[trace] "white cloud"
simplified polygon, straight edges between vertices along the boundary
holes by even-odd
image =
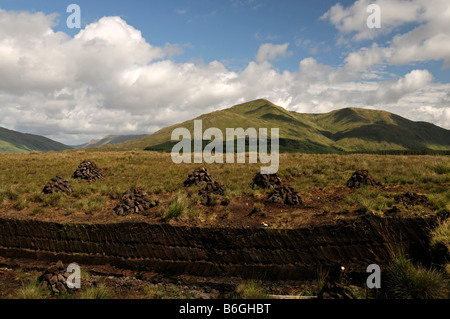
[[[349,7],[345,8],[339,3],[330,8],[321,18],[330,22],[341,32],[345,34],[354,34],[353,39],[357,41],[367,39],[372,39],[380,35],[392,32],[397,27],[412,22],[420,23],[425,17],[426,3],[436,2],[434,1],[412,0],[358,0]],[[381,29],[374,28],[372,29],[367,26],[367,19],[373,13],[367,12],[367,8],[370,4],[374,4],[378,5],[381,11]]]
[[[314,58],[310,57],[304,59],[300,61],[299,66],[299,78],[301,82],[310,83],[328,81],[333,74],[333,69],[329,66],[318,63]]]
[[[367,103],[370,104],[377,104],[396,103],[400,99],[406,95],[416,91],[423,88],[427,85],[431,83],[433,78],[432,74],[426,70],[413,70],[402,78],[394,82],[389,81],[381,84],[374,94],[368,98]]]
[[[345,69],[351,72],[359,72],[367,70],[374,65],[381,64],[385,58],[383,49],[378,47],[377,43],[373,43],[372,47],[368,48],[363,48],[358,51],[350,53],[345,59]]]
[[[338,4],[334,6],[321,17],[331,22],[344,35],[353,34],[353,40],[373,39],[381,35],[389,34],[398,27],[408,24],[416,25],[411,30],[403,34],[397,34],[384,46],[380,46],[375,43],[369,48],[363,48],[358,51],[351,52],[345,60],[347,64],[346,67],[355,71],[363,71],[377,64],[387,63],[395,65],[433,60],[444,61],[444,67],[450,67],[450,2],[446,0],[380,0],[376,1],[358,0],[352,6],[345,8]],[[381,17],[382,25],[380,29],[369,29],[366,24],[367,14],[365,9],[369,3],[374,3],[379,5],[381,9]]]
[[[270,43],[266,43],[261,45],[256,55],[256,62],[261,63],[268,61],[274,60],[279,57],[284,57],[288,56],[292,54],[292,52],[288,51],[287,51],[289,44],[290,43],[286,43],[278,45]]]

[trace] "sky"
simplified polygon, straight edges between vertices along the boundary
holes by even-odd
[[[0,0],[0,126],[22,132],[42,135],[69,145],[76,145],[111,134],[150,134],[163,127],[194,118],[202,114],[259,98],[265,98],[289,110],[306,113],[322,113],[346,107],[357,107],[390,111],[414,121],[427,121],[450,130],[450,0],[359,0],[355,1],[249,0],[218,0],[126,1]],[[369,28],[367,21],[372,21],[374,11],[367,11],[369,4],[376,4],[380,10],[380,28]],[[66,9],[71,3],[80,7],[80,28],[70,28],[74,12]]]

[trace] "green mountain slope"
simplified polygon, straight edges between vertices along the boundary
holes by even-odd
[[[414,122],[388,112],[355,108],[346,108],[323,114],[306,114],[289,111],[264,99],[260,99],[234,106],[228,109],[217,111],[199,116],[196,120],[202,120],[203,131],[210,127],[217,127],[225,134],[225,128],[267,128],[270,136],[270,128],[279,128],[280,134],[280,151],[291,152],[323,153],[338,152],[402,150],[439,150],[450,151],[450,131],[426,122]],[[180,127],[187,128],[193,136],[194,121],[190,120],[160,130],[151,135],[114,145],[105,145],[98,149],[126,150],[147,148],[151,150],[170,151],[176,141],[171,141],[171,134],[174,129]]]
[[[355,108],[346,108],[324,114],[320,114],[312,116],[312,121],[322,128],[321,133],[335,142],[337,147],[342,148],[348,151],[370,151],[393,150],[450,150],[450,131],[426,122],[415,122],[385,111],[371,110]]]
[[[140,138],[148,135],[144,134],[140,134],[142,135],[108,135],[100,139],[91,140],[90,142],[84,144],[73,146],[71,147],[76,148],[87,148],[100,146],[110,144],[116,144],[124,142],[130,140]]]
[[[0,153],[23,153],[35,151],[41,152],[52,151],[60,151],[70,149],[70,147],[61,143],[55,141],[42,136],[17,132],[0,127]]]

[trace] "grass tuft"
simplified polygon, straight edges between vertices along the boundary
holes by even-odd
[[[92,288],[90,288],[83,292],[81,292],[79,298],[82,299],[110,299],[113,295],[113,294],[108,287],[101,285],[100,286]]]
[[[444,274],[435,269],[427,269],[421,266],[415,266],[409,258],[403,249],[398,249],[394,256],[387,270],[386,290],[388,298],[399,299],[442,299],[449,298],[449,290],[448,281]]]
[[[258,282],[252,280],[247,283],[239,285],[236,289],[236,296],[234,297],[241,299],[270,299],[269,295],[265,288],[261,286]]]
[[[16,299],[40,299],[44,297],[45,295],[45,291],[43,291],[39,283],[38,277],[36,277],[27,284],[21,288],[20,288],[18,292],[17,291]]]
[[[168,220],[175,218],[181,217],[184,213],[188,211],[187,196],[179,192],[172,198],[168,206],[161,207],[159,211],[158,210],[158,215],[162,217],[163,219]]]

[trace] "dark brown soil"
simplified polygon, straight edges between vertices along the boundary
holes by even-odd
[[[428,199],[425,195],[421,195],[413,192],[407,192],[403,194],[397,195],[394,198],[396,203],[402,203],[406,206],[427,205],[428,203]]]
[[[210,278],[187,275],[171,276],[164,276],[151,272],[122,269],[107,265],[97,265],[79,264],[82,272],[81,289],[68,290],[69,294],[59,295],[44,291],[41,298],[50,299],[67,298],[76,299],[81,298],[83,292],[101,287],[106,287],[109,293],[109,299],[213,299],[236,298],[240,286],[250,281],[235,277],[214,277]],[[19,292],[31,282],[47,273],[56,266],[56,263],[22,259],[9,260],[0,256],[0,299],[15,299],[19,297]],[[261,281],[256,279],[257,283],[265,289],[267,293],[277,295],[315,294],[317,290],[317,284],[315,280],[287,281]],[[68,266],[67,262],[64,267]]]

